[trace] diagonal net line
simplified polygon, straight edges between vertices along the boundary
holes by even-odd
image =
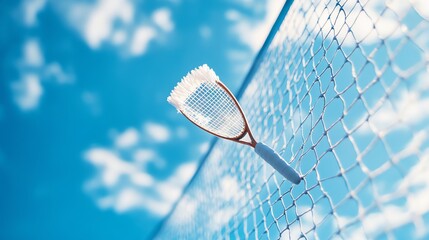
[[[426,3],[418,1],[392,0],[360,0],[333,1],[300,0],[287,2],[247,77],[240,100],[255,137],[273,146],[304,177],[301,184],[293,186],[255,155],[251,148],[226,141],[217,141],[170,216],[163,224],[156,238],[163,239],[290,239],[411,238],[424,239],[428,237],[429,207],[427,200],[429,193],[429,67],[429,14]],[[234,115],[233,109],[223,105],[228,114]],[[224,120],[219,119],[213,127],[220,127]],[[241,131],[236,124],[231,133]],[[223,96],[215,96],[214,102]]]

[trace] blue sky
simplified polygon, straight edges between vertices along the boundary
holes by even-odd
[[[233,92],[238,89],[256,53],[263,42],[282,5],[282,1],[186,1],[176,0],[155,2],[124,0],[71,1],[28,0],[3,3],[0,12],[0,60],[0,187],[2,194],[0,209],[0,239],[141,239],[147,236],[169,210],[194,172],[201,156],[206,150],[211,137],[190,124],[166,102],[166,97],[177,82],[191,69],[205,63],[213,67]]]

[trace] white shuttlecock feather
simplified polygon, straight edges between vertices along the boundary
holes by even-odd
[[[206,82],[214,83],[221,80],[219,78],[213,70],[206,63],[188,73],[185,77],[182,78],[181,82],[178,83],[171,92],[170,96],[166,99],[169,103],[176,107],[177,110],[180,111],[187,98],[193,93],[197,90],[200,85]]]

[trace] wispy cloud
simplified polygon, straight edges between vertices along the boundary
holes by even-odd
[[[129,23],[133,20],[134,16],[134,8],[131,2],[127,0],[99,0],[91,10],[89,14],[88,18],[84,26],[83,33],[86,40],[89,45],[94,48],[98,48],[102,42],[110,37],[112,33],[113,25],[115,21],[120,21],[124,23]]]
[[[118,46],[124,44],[126,41],[128,37],[127,32],[124,30],[120,29],[115,31],[112,33],[112,42],[113,44]]]
[[[55,83],[64,84],[68,84],[73,82],[73,76],[64,72],[60,64],[56,62],[54,62],[47,64],[44,56],[43,51],[38,40],[34,38],[30,38],[23,44],[22,51],[22,58],[19,60],[18,69],[20,73],[20,79],[11,83],[11,89],[13,93],[15,102],[20,109],[24,111],[35,110],[39,105],[40,100],[44,93],[43,84],[48,80],[52,79]]]
[[[33,26],[38,23],[37,22],[37,16],[44,8],[46,4],[46,0],[25,0],[23,3],[23,11],[24,23],[28,26]]]
[[[172,14],[170,9],[165,7],[156,9],[148,13],[143,13],[152,16],[149,18],[140,16],[141,11],[136,11],[137,7],[136,1],[124,0],[99,0],[94,3],[90,3],[81,1],[76,2],[68,1],[56,4],[59,11],[63,12],[71,26],[77,30],[85,41],[91,48],[96,49],[102,48],[104,44],[117,47],[118,50],[130,56],[137,56],[145,54],[149,49],[152,42],[159,42],[163,37],[174,30],[174,23],[171,17]]]
[[[368,124],[363,125],[359,130],[358,133],[363,134],[371,133],[372,131],[385,134],[396,129],[407,127],[422,123],[429,121],[429,108],[425,107],[429,105],[429,98],[425,93],[429,89],[429,85],[427,82],[428,73],[422,73],[417,79],[417,81],[409,82],[409,87],[405,88],[399,88],[395,91],[399,92],[399,93],[397,98],[390,98],[388,103],[384,104],[379,110],[372,114],[368,121]],[[358,122],[362,122],[367,117],[365,116]]]
[[[100,100],[97,94],[93,92],[89,91],[84,91],[81,95],[82,100],[83,102],[88,108],[91,113],[96,116],[100,114],[102,110]]]
[[[141,167],[141,165],[145,166],[148,162],[153,160],[158,157],[157,156],[156,152],[150,149],[142,149],[140,148],[134,152],[133,157],[134,161],[140,165]]]
[[[23,51],[24,55],[24,62],[27,66],[34,67],[39,67],[43,65],[44,63],[44,58],[38,41],[34,39],[30,39],[24,43]]]
[[[152,144],[164,143],[170,140],[171,136],[171,131],[164,125],[154,122],[145,122],[141,131],[134,127],[130,127],[117,134],[113,134],[111,147],[93,147],[87,150],[84,154],[84,159],[96,169],[94,176],[85,183],[84,188],[90,195],[94,197],[96,202],[100,208],[111,209],[119,213],[140,209],[145,210],[155,215],[161,216],[166,214],[174,203],[181,195],[183,188],[194,174],[196,167],[196,162],[187,162],[179,165],[169,177],[159,178],[148,170],[150,165],[157,167],[161,170],[165,162],[155,148],[149,148]],[[106,194],[100,194],[101,191]]]
[[[411,2],[415,10],[424,18],[429,21],[429,8],[427,6],[427,1],[423,0],[413,0],[409,2]]]
[[[85,158],[92,164],[100,169],[100,180],[103,185],[107,187],[112,187],[119,183],[120,177],[123,176],[127,177],[129,181],[138,186],[150,186],[154,182],[153,178],[149,175],[139,170],[138,167],[131,162],[121,159],[118,154],[109,149],[101,148],[93,148],[85,153]]]
[[[218,179],[219,183],[213,190],[215,193],[211,201],[225,202],[229,203],[224,208],[220,209],[216,209],[210,210],[210,217],[207,223],[207,228],[213,231],[219,229],[227,223],[236,212],[238,207],[242,204],[244,194],[245,194],[244,190],[239,186],[236,176],[225,175],[220,179]]]
[[[61,65],[57,62],[51,62],[44,67],[43,72],[43,78],[47,79],[51,79],[55,82],[59,84],[70,84],[74,82],[74,76],[69,73],[65,72],[65,71]]]
[[[146,52],[151,41],[155,39],[156,37],[156,31],[153,27],[149,26],[139,26],[133,34],[130,47],[130,51],[132,55],[140,55],[146,53]]]
[[[361,217],[363,229],[351,226],[346,237],[353,239],[360,239],[360,236],[375,237],[389,230],[403,227],[413,223],[416,229],[414,237],[419,238],[428,233],[420,218],[429,212],[429,207],[425,203],[429,194],[429,154],[429,147],[426,143],[429,139],[429,132],[427,126],[429,119],[429,112],[425,106],[429,106],[429,99],[426,94],[429,89],[427,82],[427,71],[415,78],[409,79],[405,88],[398,87],[392,95],[388,103],[383,104],[381,108],[371,116],[366,125],[359,129],[359,134],[369,134],[373,132],[382,137],[387,148],[392,149],[388,160],[395,166],[391,166],[386,163],[383,167],[389,167],[388,169],[381,167],[374,172],[372,178],[377,180],[373,183],[375,189],[383,189],[383,185],[393,185],[395,192],[391,192],[389,197],[385,198],[380,196],[374,199],[381,208],[370,211]],[[389,168],[399,168],[405,175],[393,179],[381,175],[391,170]],[[354,219],[339,215],[340,225],[345,225]],[[390,133],[396,134],[400,133],[402,137],[396,137],[393,141],[388,137]],[[381,150],[375,147],[370,151]],[[391,203],[392,198],[399,200]],[[411,140],[406,135],[412,135]]]
[[[14,94],[14,101],[22,110],[26,111],[34,109],[38,107],[40,99],[43,94],[43,89],[39,75],[33,70],[41,67],[44,63],[44,58],[42,54],[40,46],[37,40],[33,39],[30,39],[24,43],[23,48],[23,57],[22,61],[26,70],[22,71],[21,77],[18,81],[12,82],[11,87]]]
[[[243,76],[249,68],[254,55],[262,46],[269,33],[269,32],[285,1],[277,1],[273,0],[261,1],[246,0],[244,1],[237,1],[245,10],[243,11],[233,8],[226,10],[224,16],[230,23],[229,32],[244,48],[238,48],[230,49],[227,53],[227,57],[234,64],[233,72],[239,76]]]
[[[174,23],[172,22],[171,15],[171,11],[167,8],[160,8],[156,10],[155,10],[152,15],[152,19],[155,24],[160,27],[163,31],[167,32],[171,32],[174,28]]]
[[[429,19],[429,12],[425,2],[421,0],[410,1],[394,0],[389,1],[379,0],[369,1],[365,3],[351,4],[347,2],[341,3],[341,8],[337,7],[339,3],[325,0],[320,2],[303,2],[302,9],[310,9],[307,11],[297,11],[293,17],[294,21],[293,24],[283,26],[283,34],[277,34],[274,39],[271,47],[275,47],[285,43],[285,39],[299,41],[302,35],[309,31],[315,38],[317,33],[326,38],[333,39],[333,37],[344,46],[353,47],[358,43],[362,44],[369,45],[379,42],[388,37],[391,40],[404,36],[409,29],[401,19],[407,13],[410,8],[414,8],[423,18]],[[328,20],[322,24],[320,19]]]
[[[94,194],[100,189],[107,190],[107,195],[96,195],[95,197],[98,204],[101,208],[111,208],[120,213],[137,209],[144,209],[156,215],[165,215],[170,209],[173,204],[180,196],[184,186],[193,175],[196,169],[196,164],[193,162],[180,165],[170,177],[164,180],[158,180],[146,172],[146,169],[140,164],[148,161],[152,158],[156,157],[156,153],[150,150],[140,149],[134,152],[134,160],[126,160],[120,157],[118,153],[108,149],[102,148],[92,148],[85,153],[85,159],[97,168],[97,172],[93,179],[89,180],[86,184],[86,189],[89,193]]]
[[[200,144],[198,150],[199,148],[200,153],[204,154],[205,153],[208,151],[210,144],[207,142],[203,142],[205,143]]]
[[[267,36],[279,13],[282,8],[284,1],[267,0],[269,1],[266,1],[264,17],[260,18],[253,16],[249,16],[234,9],[230,9],[225,13],[225,17],[232,22],[231,33],[240,39],[242,43],[246,45],[254,52],[258,51],[262,45]],[[245,1],[244,4],[252,2],[254,3],[248,5],[250,10],[253,8],[253,4],[257,4],[251,1]]]
[[[139,139],[139,135],[138,131],[134,128],[130,128],[128,129],[127,129],[116,137],[115,142],[116,147],[121,148],[128,148],[133,146],[136,145]]]
[[[41,85],[40,80],[38,76],[34,74],[26,74],[18,81],[12,83],[12,89],[14,93],[14,99],[16,104],[24,111],[29,110],[36,108],[39,104],[40,99],[43,94],[43,89]]]
[[[210,39],[212,36],[212,30],[209,26],[205,25],[204,25],[199,28],[199,32],[202,38],[205,39]]]
[[[170,138],[170,130],[166,127],[163,125],[156,123],[152,122],[148,122],[143,125],[145,132],[150,138],[157,142],[165,142],[169,140]]]
[[[407,157],[415,155],[418,159],[417,164],[413,166],[401,181],[393,182],[388,183],[396,185],[395,198],[400,199],[405,201],[396,201],[396,203],[384,202],[390,200],[382,200],[383,198],[376,199],[379,205],[384,206],[377,211],[369,212],[361,217],[363,228],[358,228],[352,225],[348,231],[345,231],[346,237],[352,239],[360,239],[365,236],[373,238],[383,233],[383,231],[398,228],[410,224],[414,224],[416,228],[414,237],[419,238],[428,233],[427,229],[420,217],[426,215],[429,211],[429,205],[426,204],[429,193],[429,177],[427,173],[429,170],[429,150],[426,146],[422,149],[423,145],[428,139],[428,132],[418,132],[413,138],[403,151],[399,155],[399,161],[407,161]],[[340,215],[338,219],[340,227],[350,223],[352,219]]]

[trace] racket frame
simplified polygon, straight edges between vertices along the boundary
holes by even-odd
[[[183,111],[179,110],[185,117],[195,125],[201,129],[211,134],[224,139],[231,140],[231,141],[247,145],[253,147],[254,149],[257,143],[257,142],[254,138],[251,131],[246,117],[243,111],[240,106],[238,101],[232,93],[222,82],[216,80],[216,84],[220,86],[229,96],[231,98],[238,109],[243,119],[244,123],[244,128],[242,131],[238,136],[234,137],[228,137],[222,136],[204,128],[199,125],[186,115]],[[246,141],[243,140],[247,133],[248,137],[249,135],[250,142]]]

